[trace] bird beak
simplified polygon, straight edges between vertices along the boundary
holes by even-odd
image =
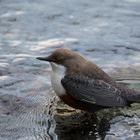
[[[49,58],[50,57],[37,57],[36,59],[44,61],[52,62],[51,61]]]

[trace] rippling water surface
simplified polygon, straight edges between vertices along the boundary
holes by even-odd
[[[56,102],[56,98],[54,95],[51,97],[47,96],[47,97],[38,95],[34,96],[28,95],[24,97],[21,97],[9,94],[1,94],[0,99],[0,109],[1,107],[0,114],[0,139],[3,140],[14,140],[18,139],[23,140],[27,139],[34,140],[41,140],[50,139],[57,140],[57,135],[53,132],[55,131],[56,123],[53,117],[54,115],[54,107]]]
[[[102,68],[115,79],[124,84],[128,84],[132,88],[140,89],[140,38],[140,32],[139,28],[140,24],[140,0],[87,0],[70,0],[72,1],[60,0],[55,1],[49,0],[31,0],[33,1],[25,0],[0,0],[0,140],[36,140],[44,140],[49,139],[58,140],[69,140],[73,139],[86,140],[100,139],[111,140],[123,140],[140,139],[140,121],[139,116],[140,112],[138,103],[131,107],[133,108],[104,110],[99,112],[95,115],[90,115],[73,109],[65,105],[59,101],[57,106],[57,100],[50,86],[50,68],[49,64],[36,60],[35,57],[47,55],[54,49],[61,47],[66,47],[81,53]]]

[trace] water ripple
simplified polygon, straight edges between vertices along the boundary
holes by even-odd
[[[34,139],[41,140],[57,140],[57,135],[54,133],[56,125],[55,121],[53,117],[54,114],[56,101],[57,101],[55,96],[47,98],[43,97],[36,96],[34,97],[27,97],[23,99],[22,100],[16,104],[15,102],[15,106],[10,106],[6,109],[12,110],[8,115],[7,112],[3,112],[3,114],[1,114],[0,121],[0,138],[4,140],[16,140],[31,139],[36,140]],[[7,101],[5,102],[14,102],[17,97],[15,96],[11,101],[11,95],[1,95],[1,101],[6,96]],[[38,102],[42,104],[40,104],[36,103]]]

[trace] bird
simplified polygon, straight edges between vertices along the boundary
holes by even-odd
[[[69,49],[65,48],[58,48],[53,51],[52,51],[50,55],[43,57],[37,57],[38,60],[49,62],[51,65],[52,70],[51,71],[51,84],[53,89],[62,101],[66,104],[76,109],[78,109],[89,112],[95,112],[101,109],[110,108],[130,107],[132,103],[140,103],[140,91],[135,90],[123,85],[122,84],[117,82],[113,79],[104,71],[98,66],[91,61],[86,59],[85,57],[78,53]]]

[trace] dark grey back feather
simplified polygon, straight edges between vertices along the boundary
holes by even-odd
[[[66,90],[71,96],[80,101],[81,101],[85,102],[102,106],[109,107],[120,107],[125,106],[127,105],[127,101],[120,95],[122,95],[120,90],[118,88],[107,83],[102,80],[92,79],[86,76],[81,75],[69,76],[68,75],[64,77],[61,82],[62,82],[62,84]]]

